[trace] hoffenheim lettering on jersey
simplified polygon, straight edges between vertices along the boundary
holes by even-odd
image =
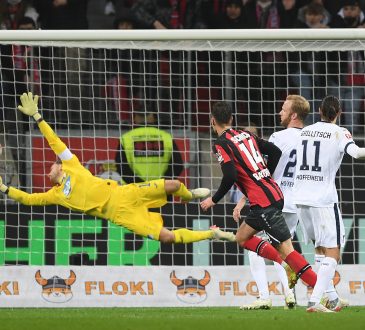
[[[338,203],[338,197],[335,183],[336,173],[340,166],[344,154],[348,145],[354,143],[351,135],[347,129],[338,126],[338,125],[326,122],[318,122],[303,128],[297,148],[297,159],[295,181],[293,192],[293,199],[295,204],[316,207],[333,207],[334,203]]]
[[[292,192],[294,185],[294,181],[296,162],[296,149],[298,141],[300,138],[301,129],[297,128],[288,128],[281,131],[273,133],[270,138],[269,141],[275,144],[282,152],[282,154],[277,166],[273,175],[274,180],[278,183],[284,195],[284,204],[283,211],[289,213],[296,213],[296,207],[292,199]]]
[[[71,178],[72,177],[68,176],[65,181],[64,188],[63,187],[63,192],[65,196],[69,196],[71,192]]]

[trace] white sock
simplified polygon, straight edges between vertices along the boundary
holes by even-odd
[[[289,288],[288,282],[288,278],[285,269],[279,264],[275,262],[274,261],[274,266],[279,277],[279,279],[282,284],[284,292],[285,297],[286,296],[293,291]]]
[[[333,283],[333,280],[331,280],[329,285],[326,291],[325,292],[331,302],[332,301],[336,299],[339,298],[339,297]]]
[[[329,286],[325,292],[325,293],[328,297],[330,301],[334,300],[338,298],[338,295],[335,288],[333,284],[333,280],[331,280]],[[315,259],[314,270],[317,274],[323,259],[325,258],[325,255],[315,254],[314,259]]]
[[[317,273],[318,273],[320,267],[322,262],[325,257],[325,255],[319,254],[315,254],[314,257],[314,262],[313,271]]]
[[[248,254],[250,263],[250,268],[253,278],[255,281],[257,285],[259,293],[260,298],[263,299],[269,299],[269,295],[268,284],[266,273],[266,266],[264,258],[258,256],[255,252],[249,251],[248,250]]]
[[[326,290],[329,286],[330,282],[333,278],[337,264],[337,261],[333,258],[329,257],[325,257],[322,261],[320,268],[317,274],[317,281],[314,288],[311,296],[309,301],[315,303],[319,303],[322,297]]]

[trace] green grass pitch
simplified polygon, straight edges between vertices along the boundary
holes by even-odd
[[[0,309],[0,330],[44,330],[73,330],[77,329],[94,330],[106,329],[111,330],[142,330],[178,330],[182,329],[193,330],[209,330],[244,329],[257,330],[262,329],[299,330],[303,329],[310,330],[327,330],[338,329],[365,330],[365,307],[349,307],[338,313],[325,314],[321,313],[306,313],[304,307],[299,307],[295,310],[285,310],[281,308],[275,308],[271,310],[249,311],[241,311],[237,308],[220,307],[206,308],[188,307],[190,308],[86,308],[54,309]]]

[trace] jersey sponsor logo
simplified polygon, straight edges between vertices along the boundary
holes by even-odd
[[[71,191],[71,178],[72,177],[68,176],[65,181],[64,187],[63,190],[64,195],[68,197],[70,195]]]
[[[220,150],[217,150],[216,156],[219,163],[222,163],[224,160],[223,155],[222,155]]]

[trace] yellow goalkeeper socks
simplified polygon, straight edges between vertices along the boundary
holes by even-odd
[[[190,243],[213,238],[214,234],[214,232],[210,230],[206,231],[197,231],[189,230],[184,228],[184,229],[173,230],[174,236],[175,234],[175,239],[174,243]]]
[[[183,183],[180,183],[180,185],[179,189],[175,192],[172,194],[175,196],[181,197],[181,199],[188,201],[190,201],[192,198],[192,194],[186,187]]]

